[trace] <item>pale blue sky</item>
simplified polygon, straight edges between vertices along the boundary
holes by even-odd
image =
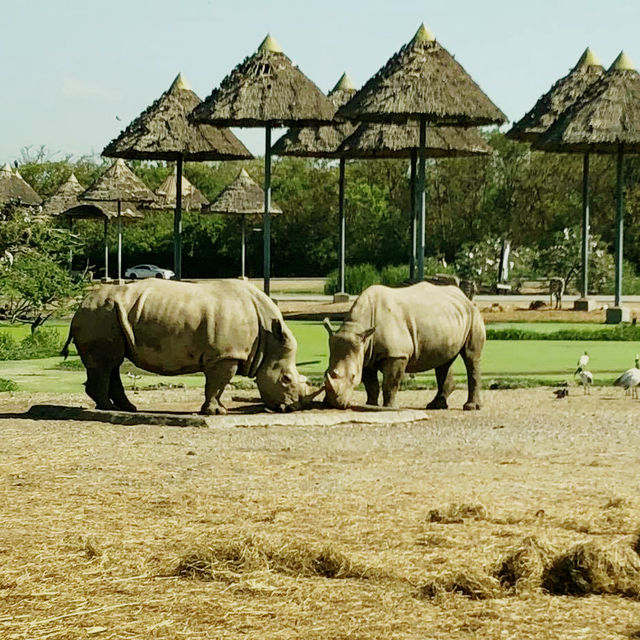
[[[255,50],[267,32],[271,32],[294,63],[324,91],[328,91],[345,69],[359,87],[425,23],[509,119],[519,119],[553,83],[573,66],[586,46],[591,46],[607,68],[623,48],[637,66],[640,62],[640,0],[421,0],[173,0],[0,0],[0,163],[18,158],[22,147],[46,145],[54,156],[99,154],[104,146],[167,88],[180,70],[203,99],[237,63]],[[237,132],[254,153],[263,153],[263,133],[245,129]]]

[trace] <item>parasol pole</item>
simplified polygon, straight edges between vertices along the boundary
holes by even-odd
[[[621,303],[622,291],[623,246],[623,213],[624,205],[623,182],[623,145],[619,143],[617,157],[617,174],[616,197],[616,235],[615,258],[615,299],[614,306],[619,307]]]
[[[268,122],[265,129],[265,175],[264,180],[265,184],[264,195],[263,234],[263,289],[266,295],[270,295],[270,276],[271,266],[270,243],[271,203],[271,126]]]
[[[588,280],[589,258],[589,240],[590,236],[589,205],[589,154],[585,153],[583,157],[582,213],[582,275],[581,292],[582,298],[586,299],[588,295]]]
[[[108,236],[108,217],[105,213],[104,226],[104,249],[105,271],[105,279],[109,279],[109,259]]]
[[[241,226],[241,276],[244,280],[245,276],[245,265],[246,255],[245,251],[246,241],[246,216],[242,214],[241,219],[242,219]]]
[[[417,177],[417,197],[419,221],[417,230],[418,234],[417,243],[417,281],[424,281],[424,254],[425,232],[425,160],[426,138],[426,119],[424,115],[420,115],[419,150],[419,157]]]
[[[346,160],[342,156],[339,161],[339,255],[339,293],[345,293],[345,257],[346,235],[346,225],[344,201],[345,199],[345,168]]]
[[[182,275],[181,271],[182,255],[181,232],[182,234],[182,186],[183,164],[183,157],[181,154],[176,161],[176,199],[174,217],[174,271],[176,280],[181,280]]]
[[[117,273],[118,281],[122,280],[122,229],[121,206],[121,202],[119,199],[117,203],[118,235],[117,256]]]
[[[417,211],[416,204],[416,177],[417,149],[411,148],[410,171],[410,207],[411,229],[410,269],[410,280],[414,281],[416,277],[416,261],[417,221],[416,215]]]

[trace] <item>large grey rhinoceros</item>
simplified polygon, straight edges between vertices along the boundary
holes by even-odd
[[[454,286],[439,286],[424,282],[398,289],[375,285],[368,288],[357,298],[340,329],[334,332],[327,318],[324,323],[329,333],[330,361],[325,376],[326,403],[337,408],[347,408],[350,404],[353,393],[362,378],[367,394],[367,404],[377,405],[380,390],[378,371],[383,375],[382,388],[384,406],[393,406],[404,373],[418,372],[435,369],[438,387],[437,395],[426,407],[430,409],[447,409],[447,398],[455,387],[450,365],[461,354],[466,366],[468,381],[468,397],[464,410],[480,409],[480,360],[485,338],[485,327],[479,311],[460,289]]]
[[[281,411],[300,408],[306,392],[305,378],[297,372],[295,361],[297,341],[284,322],[280,311],[266,295],[250,284],[239,280],[221,280],[198,284],[154,279],[123,285],[100,285],[88,294],[74,315],[63,354],[67,355],[69,342],[73,339],[87,372],[86,391],[100,409],[136,410],[126,397],[118,369],[126,357],[140,368],[162,375],[172,375],[205,372],[205,400],[200,412],[204,414],[227,413],[220,400],[224,389],[234,374],[255,377],[260,394],[268,408]]]

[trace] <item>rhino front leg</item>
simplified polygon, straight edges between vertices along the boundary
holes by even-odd
[[[112,410],[116,409],[109,396],[110,369],[94,368],[87,368],[87,380],[85,384],[85,388],[88,395],[96,404],[96,408],[102,410]]]
[[[130,412],[136,412],[137,408],[128,400],[121,380],[119,366],[112,369],[109,382],[109,395],[118,410]]]
[[[455,388],[455,380],[451,368],[454,358],[435,369],[437,383],[438,387],[436,395],[432,401],[427,405],[427,409],[448,409],[447,398]]]
[[[205,369],[205,400],[200,410],[200,414],[211,415],[227,414],[226,408],[221,404],[221,397],[225,388],[237,371],[238,365],[238,360],[223,360],[213,363]]]
[[[395,406],[396,398],[405,370],[407,362],[405,358],[390,358],[383,361],[381,369],[383,376],[382,386],[383,396],[383,406],[387,407],[391,407]]]
[[[380,386],[378,378],[378,370],[372,367],[364,367],[362,375],[362,379],[367,395],[367,404],[377,406],[380,392]]]

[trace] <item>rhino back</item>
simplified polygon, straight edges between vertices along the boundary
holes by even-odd
[[[386,358],[407,358],[407,372],[422,371],[439,366],[457,355],[467,340],[478,312],[474,305],[457,287],[433,285],[425,282],[406,287],[394,288],[377,285],[368,288],[354,304],[347,319],[364,327],[376,326],[368,353],[369,359],[374,361]]]

